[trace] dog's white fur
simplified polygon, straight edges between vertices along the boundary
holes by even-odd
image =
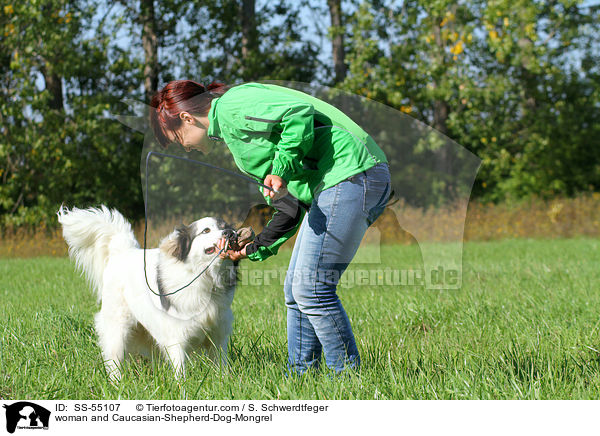
[[[103,207],[84,209],[74,208],[70,210],[61,207],[57,215],[63,229],[63,235],[69,247],[69,254],[88,279],[101,302],[101,310],[95,315],[95,325],[107,372],[114,383],[121,378],[122,364],[129,353],[136,353],[151,356],[153,348],[157,346],[171,362],[178,378],[184,376],[186,356],[193,349],[204,350],[214,362],[225,365],[228,340],[232,330],[233,316],[231,308],[235,287],[235,270],[231,260],[218,258],[217,252],[207,253],[224,235],[224,223],[213,218],[203,218],[182,229],[175,230],[160,243],[159,248],[146,250],[146,270],[148,282],[156,293],[159,289],[159,282],[164,294],[172,292],[187,284],[217,257],[204,273],[188,287],[173,295],[161,298],[150,291],[145,281],[143,252],[135,238],[130,225],[118,211]]]

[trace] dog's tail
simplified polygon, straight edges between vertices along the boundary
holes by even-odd
[[[59,222],[62,226],[63,236],[69,247],[69,255],[75,261],[77,268],[82,271],[96,292],[99,300],[101,298],[100,291],[104,271],[109,255],[128,249],[139,247],[130,225],[124,217],[116,210],[110,210],[104,204],[99,208],[82,209],[74,208],[70,210],[62,206],[57,213]]]

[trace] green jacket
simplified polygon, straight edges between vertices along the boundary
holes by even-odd
[[[319,191],[333,187],[338,183],[381,162],[387,162],[385,154],[366,132],[339,109],[317,98],[296,90],[276,85],[251,82],[232,87],[220,97],[213,99],[208,115],[209,125],[207,133],[210,139],[224,141],[231,152],[238,169],[262,183],[268,174],[278,175],[286,182],[289,193],[303,203],[310,204]],[[269,246],[261,247],[247,257],[252,260],[262,260],[277,252],[280,245],[295,234],[298,225]],[[266,196],[266,202],[271,205],[270,197]]]

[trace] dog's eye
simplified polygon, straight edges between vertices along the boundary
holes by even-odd
[[[210,232],[210,228],[206,228],[200,233],[205,234]]]

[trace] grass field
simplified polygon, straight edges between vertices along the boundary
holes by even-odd
[[[213,367],[200,356],[192,357],[187,379],[181,387],[174,381],[166,361],[130,360],[118,389],[107,381],[93,329],[93,314],[99,309],[94,298],[67,258],[0,259],[0,398],[7,399],[516,399],[596,399],[600,397],[600,241],[596,239],[568,239],[564,240],[515,240],[465,243],[463,288],[455,291],[431,291],[418,286],[391,287],[379,286],[340,289],[339,293],[351,319],[362,360],[360,377],[330,378],[325,371],[300,378],[285,378],[286,346],[285,311],[282,288],[277,282],[267,286],[238,286],[233,308],[236,319],[229,349],[230,367],[226,372]],[[401,268],[418,267],[418,246],[397,245],[384,247],[385,265]],[[285,268],[290,254],[287,250],[265,262],[245,264],[252,268]]]

